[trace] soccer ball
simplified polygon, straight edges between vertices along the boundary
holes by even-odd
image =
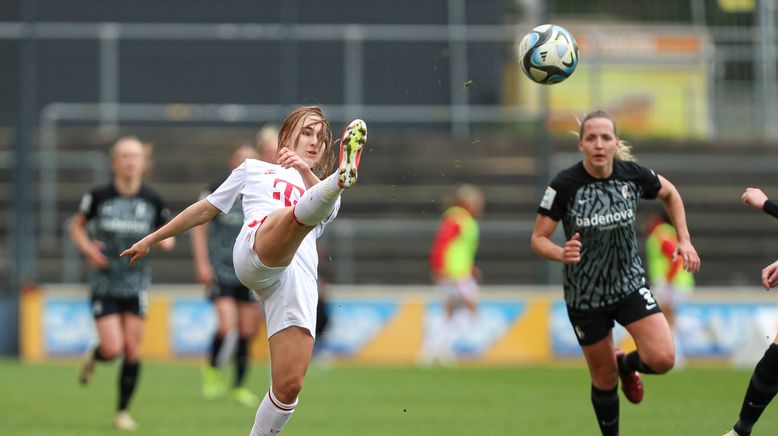
[[[572,34],[562,27],[551,24],[546,24],[534,28],[531,32],[524,36],[520,43],[518,51],[519,61],[523,72],[533,81],[540,84],[555,84],[567,79],[574,71],[578,63],[578,50],[576,42]]]

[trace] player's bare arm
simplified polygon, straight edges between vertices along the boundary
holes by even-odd
[[[678,243],[676,248],[678,255],[683,259],[683,268],[688,271],[693,272],[698,271],[701,265],[700,259],[696,251],[691,242],[690,234],[686,222],[684,205],[681,197],[675,186],[660,174],[659,178],[661,187],[658,193],[658,197],[662,202],[677,232]]]
[[[196,226],[207,222],[217,215],[219,210],[205,199],[203,199],[191,205],[179,214],[168,223],[154,232],[148,235],[123,252],[122,251],[121,256],[130,256],[130,264],[133,265],[139,260],[146,256],[150,250],[151,246],[161,241],[175,236]]]
[[[582,245],[579,234],[577,233],[561,247],[551,240],[551,236],[557,227],[557,222],[546,216],[538,214],[531,238],[531,248],[537,254],[547,259],[569,264],[579,262]]]
[[[108,267],[108,258],[103,254],[102,249],[104,245],[101,241],[96,241],[89,238],[86,229],[86,218],[82,213],[77,213],[73,219],[70,228],[71,237],[75,244],[84,255],[91,266],[100,269],[104,269]]]

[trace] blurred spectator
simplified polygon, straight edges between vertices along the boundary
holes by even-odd
[[[278,148],[278,130],[276,126],[272,124],[266,124],[260,129],[256,135],[256,147],[260,160],[270,163],[276,163]]]
[[[445,309],[443,320],[438,328],[427,335],[421,351],[420,363],[427,365],[435,362],[445,364],[452,362],[455,357],[453,347],[456,337],[468,327],[475,324],[477,319],[478,289],[477,281],[480,277],[480,272],[474,263],[479,241],[479,229],[478,220],[482,215],[484,207],[484,197],[481,191],[473,185],[464,184],[456,188],[451,197],[445,203],[452,204],[444,213],[435,239],[430,252],[430,269],[432,281],[437,284],[443,294]]]
[[[646,254],[648,275],[650,287],[669,323],[673,332],[676,352],[676,368],[683,366],[685,358],[683,343],[676,324],[675,309],[679,303],[687,299],[692,292],[695,284],[693,273],[682,268],[683,261],[677,254],[677,236],[676,231],[665,212],[660,212],[652,215],[647,230]]]

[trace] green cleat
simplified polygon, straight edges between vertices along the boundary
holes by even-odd
[[[219,369],[209,366],[204,366],[201,371],[202,375],[202,394],[205,399],[212,399],[225,394],[226,388],[222,380],[221,373]]]
[[[250,390],[244,387],[237,387],[232,389],[231,396],[238,402],[248,407],[256,408],[259,404],[259,397],[251,392]]]

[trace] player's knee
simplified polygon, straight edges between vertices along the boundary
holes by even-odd
[[[230,323],[224,318],[220,318],[218,323],[217,325],[217,329],[219,336],[223,337],[226,336],[229,331],[230,331],[231,327]]]
[[[278,385],[274,384],[274,392],[279,401],[287,404],[291,404],[296,400],[303,385],[303,376],[291,376],[281,381]]]
[[[140,361],[140,346],[126,346],[124,350],[124,356],[125,360],[132,362]]]
[[[609,371],[607,372],[601,372],[596,374],[592,374],[592,384],[599,389],[604,390],[609,390],[614,388],[618,383],[618,371]]]
[[[645,360],[644,359],[644,363],[648,366],[655,372],[658,374],[662,374],[667,372],[671,370],[674,366],[675,362],[675,354],[674,350],[667,350],[660,352],[654,354]]]
[[[103,359],[108,360],[112,360],[116,358],[121,354],[122,350],[120,344],[110,343],[101,343],[99,349],[100,355]]]

